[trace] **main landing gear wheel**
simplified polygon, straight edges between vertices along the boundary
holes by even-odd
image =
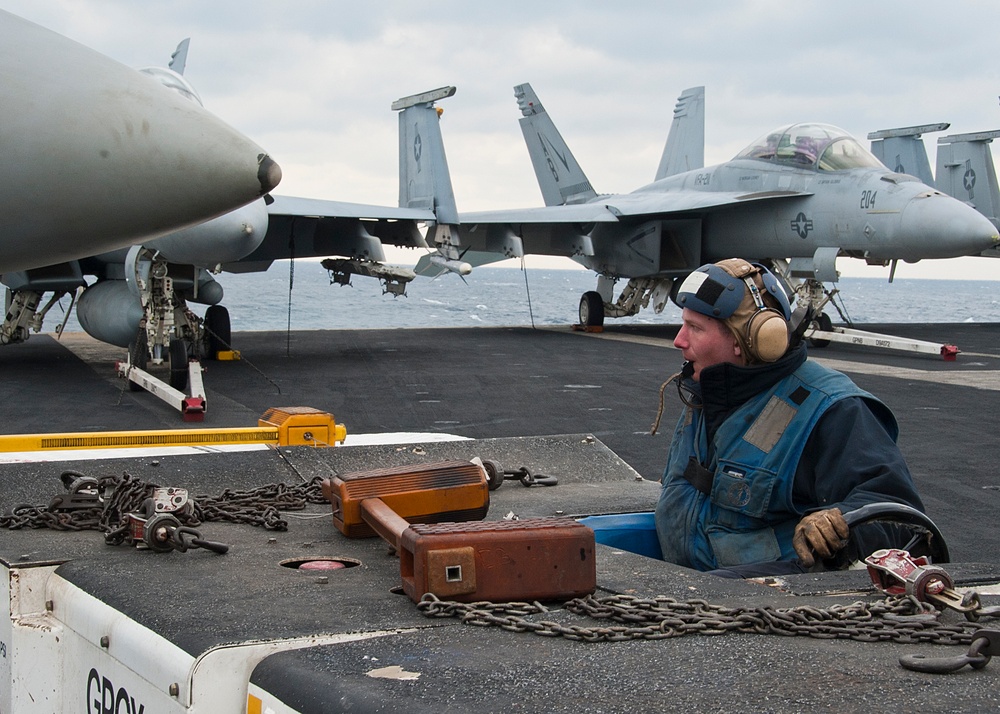
[[[205,346],[205,359],[216,360],[219,352],[231,349],[231,324],[229,312],[223,305],[212,305],[207,308],[204,316]]]
[[[830,317],[824,313],[821,313],[813,320],[815,329],[822,331],[828,332],[832,330],[832,321]],[[809,338],[809,344],[817,348],[821,348],[829,346],[831,340],[823,339]]]
[[[603,326],[605,317],[604,308],[604,302],[602,296],[597,291],[588,291],[582,295],[579,307],[579,318],[580,324],[586,327],[598,327]]]
[[[174,338],[169,342],[169,362],[170,374],[169,383],[171,387],[180,391],[185,391],[188,381],[188,364],[189,364],[187,343],[183,340]]]

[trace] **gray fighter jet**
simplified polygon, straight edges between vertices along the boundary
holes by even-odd
[[[281,169],[257,145],[196,104],[166,90],[159,82],[62,36],[0,10],[0,145],[5,153],[0,166],[0,182],[4,186],[3,221],[0,231],[0,273],[51,265],[135,243],[217,216],[259,198],[277,185]]]
[[[32,329],[38,331],[47,312],[66,294],[86,288],[85,274],[119,278],[110,292],[103,285],[87,298],[94,324],[123,323],[136,310],[111,294],[131,277],[132,290],[138,292],[137,256],[131,272],[125,268],[127,245],[138,255],[138,244],[158,245],[165,255],[177,253],[186,263],[209,252],[220,257],[247,250],[247,226],[263,213],[263,198],[280,181],[280,168],[260,147],[207,111],[178,74],[135,71],[66,38],[0,10],[0,99],[0,143],[5,151],[0,177],[6,187],[0,233],[0,278],[7,287],[5,319],[0,329],[0,345],[25,341]],[[229,251],[220,253],[219,224],[230,228]],[[43,306],[40,299],[51,290],[51,299]],[[205,233],[206,220],[217,228]],[[196,282],[200,275],[187,273]]]
[[[140,367],[168,363],[171,386],[182,390],[187,382],[189,357],[213,359],[222,351],[231,349],[229,312],[221,304],[224,289],[214,277],[223,267],[240,272],[264,270],[277,258],[343,256],[329,265],[337,281],[346,282],[353,273],[381,278],[390,292],[401,294],[413,271],[383,266],[382,240],[398,245],[425,246],[416,221],[434,221],[434,211],[267,196],[232,211],[160,237],[153,234],[129,247],[49,265],[4,273],[0,278],[8,288],[8,310],[0,332],[0,344],[24,342],[32,331],[39,331],[48,312],[67,294],[72,295],[80,324],[89,335],[106,343],[129,348],[129,362]],[[138,74],[152,79],[182,103],[203,110],[202,98],[184,76],[189,44],[187,39],[180,43],[168,66],[139,69]],[[189,309],[190,302],[208,306],[202,319]],[[41,308],[41,298],[49,291],[52,298]]]
[[[603,324],[604,318],[635,314],[651,303],[659,312],[682,277],[701,264],[736,256],[769,263],[799,295],[799,304],[812,306],[817,326],[827,330],[831,320],[820,312],[828,298],[822,283],[837,281],[836,260],[841,257],[859,258],[873,264],[962,256],[988,249],[999,241],[997,228],[973,209],[911,176],[891,171],[849,135],[836,127],[816,123],[788,125],[763,135],[729,162],[704,169],[704,87],[685,90],[677,103],[668,139],[653,183],[623,195],[597,195],[529,84],[515,87],[522,128],[546,207],[460,214],[450,245],[438,246],[441,253],[457,251],[470,266],[528,254],[567,256],[599,274],[597,289],[581,296],[579,322],[590,327]],[[613,300],[613,286],[622,278],[628,281],[617,300]],[[430,258],[417,265],[417,273],[435,271]]]

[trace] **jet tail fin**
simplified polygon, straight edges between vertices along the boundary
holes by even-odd
[[[1000,189],[989,143],[1000,136],[1000,130],[944,136],[938,139],[937,164],[937,189],[974,207],[996,226],[1000,227]],[[983,255],[997,256],[996,249],[988,249]]]
[[[679,97],[675,106],[673,119],[664,150],[655,177],[655,181],[680,173],[704,167],[705,121],[705,87],[701,86],[684,90]]]
[[[871,144],[871,151],[882,163],[895,172],[909,174],[915,176],[928,186],[935,187],[935,181],[931,171],[922,135],[926,133],[942,131],[950,127],[949,123],[939,123],[871,132],[867,137]]]
[[[441,110],[435,107],[435,101],[455,95],[456,87],[443,87],[438,89],[399,99],[392,104],[392,111],[399,111],[399,206],[405,208],[422,208],[434,211],[439,224],[458,225],[458,214],[440,127]]]
[[[597,196],[588,179],[529,84],[514,86],[515,97],[523,116],[519,121],[545,205],[550,206],[583,203]]]
[[[183,75],[186,67],[186,61],[190,42],[190,38],[186,38],[180,42],[175,50],[172,54],[168,67],[179,75]]]

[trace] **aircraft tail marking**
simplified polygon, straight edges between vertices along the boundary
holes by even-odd
[[[684,90],[679,97],[675,106],[673,119],[666,143],[655,177],[658,180],[684,172],[704,167],[705,121],[705,88],[701,86]]]
[[[583,203],[597,196],[586,176],[529,84],[514,86],[515,97],[523,116],[519,121],[545,205],[547,206]]]
[[[392,104],[392,110],[399,112],[399,206],[403,208],[422,208],[434,211],[439,223],[455,225],[459,222],[457,209],[440,127],[440,117],[442,110],[436,108],[434,104],[437,100],[453,96],[456,90],[455,86],[442,88],[400,99]]]

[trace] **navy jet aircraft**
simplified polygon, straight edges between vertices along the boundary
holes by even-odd
[[[401,294],[414,274],[410,270],[383,265],[382,241],[402,246],[426,246],[416,223],[435,220],[433,210],[406,209],[267,195],[226,214],[132,246],[34,269],[5,273],[1,279],[8,287],[10,305],[2,331],[2,344],[27,340],[30,330],[39,331],[46,314],[65,294],[73,294],[80,324],[88,334],[103,342],[129,348],[129,363],[145,369],[149,361],[169,364],[171,386],[182,390],[187,383],[189,357],[214,358],[220,351],[231,349],[229,312],[221,305],[223,289],[213,276],[225,268],[237,272],[264,271],[276,258],[343,256],[325,264],[339,283],[348,282],[352,273],[380,278],[390,293]],[[201,97],[184,76],[189,43],[187,39],[180,43],[167,68],[153,67],[139,70],[188,104],[203,107]],[[188,308],[191,302],[209,306],[201,319]],[[38,310],[42,295],[51,290],[52,297],[43,309]],[[83,276],[97,277],[89,286]]]
[[[4,184],[3,224],[0,228],[0,274],[51,265],[135,243],[217,216],[259,198],[276,186],[281,177],[278,165],[257,145],[209,113],[142,74],[62,36],[0,10],[0,142],[5,154],[0,166],[0,183]]]
[[[0,140],[6,152],[0,175],[5,186],[4,223],[0,231],[0,272],[7,287],[6,314],[0,333],[0,345],[24,341],[32,328],[39,330],[45,315],[64,294],[86,286],[84,262],[103,255],[102,266],[112,265],[107,255],[125,255],[129,245],[160,243],[165,251],[183,243],[189,254],[218,253],[217,230],[210,237],[197,228],[205,222],[232,222],[237,215],[239,241],[245,241],[246,216],[262,215],[263,197],[280,182],[280,167],[258,146],[234,130],[153,71],[138,72],[44,28],[0,10],[0,77]],[[113,300],[103,302],[105,320],[121,320],[127,310]],[[124,260],[117,261],[117,277],[125,278]],[[40,309],[41,296],[52,290],[53,298]]]
[[[514,88],[522,116],[520,122],[546,207],[461,214],[448,244],[438,244],[439,253],[459,253],[471,266],[531,254],[567,256],[599,274],[597,289],[581,296],[579,318],[586,327],[602,325],[605,317],[633,315],[651,302],[658,313],[682,278],[699,265],[735,256],[771,264],[790,286],[798,278],[799,306],[812,308],[816,327],[826,330],[832,321],[820,311],[828,299],[822,283],[837,281],[836,259],[847,256],[876,264],[962,256],[988,249],[1000,240],[996,227],[968,206],[910,176],[890,171],[852,137],[836,127],[817,123],[788,125],[763,135],[729,162],[704,169],[704,87],[685,90],[678,99],[669,136],[653,183],[623,195],[597,195],[529,84]],[[614,284],[623,278],[629,281],[617,300],[612,300]],[[434,271],[433,261],[423,258],[416,272]]]

